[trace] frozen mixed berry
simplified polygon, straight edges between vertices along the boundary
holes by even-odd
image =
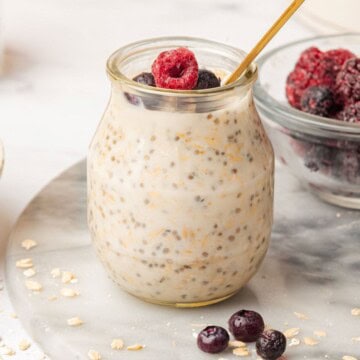
[[[337,114],[337,119],[347,122],[352,123],[359,123],[360,125],[360,101],[357,102],[346,106],[342,111]]]
[[[154,76],[149,72],[144,72],[134,77],[133,80],[141,84],[146,85],[153,87],[155,87],[156,86]]]
[[[346,62],[340,71],[337,76],[336,83],[336,90],[345,103],[351,103],[355,102],[360,101],[360,58],[352,58]]]
[[[264,330],[264,322],[260,314],[254,311],[246,310],[240,310],[231,316],[228,322],[230,332],[231,332],[236,339],[245,342],[252,342],[256,340]]]
[[[294,107],[300,109],[301,107],[301,98],[304,91],[311,86],[327,86],[332,90],[335,88],[336,78],[342,66],[348,59],[353,57],[353,54],[349,50],[339,49],[331,50],[324,52],[315,47],[311,47],[303,52],[297,62],[293,71],[288,76],[286,84],[286,93],[289,103]]]
[[[360,146],[359,144],[357,149],[339,150],[335,155],[333,164],[332,173],[334,177],[352,184],[360,184]]]
[[[336,106],[333,91],[329,88],[325,86],[312,86],[305,90],[301,98],[301,110],[308,113],[316,115],[325,117],[329,117],[334,111]]]
[[[218,326],[208,326],[199,333],[197,339],[197,343],[199,348],[203,351],[209,353],[218,353],[223,351],[227,348],[229,340],[229,335],[227,331],[223,328]]]
[[[266,360],[275,360],[279,358],[285,351],[286,347],[286,339],[284,335],[280,332],[276,330],[267,330],[262,333],[256,342],[256,346],[257,354]]]
[[[154,75],[156,86],[163,88],[178,90],[190,90],[195,88],[198,78],[198,64],[193,52],[186,48],[182,47],[177,49],[161,52],[152,65],[152,74]]]
[[[324,173],[327,173],[331,167],[337,150],[335,147],[324,145],[326,144],[314,144],[308,150],[305,155],[304,160],[304,165],[311,171],[316,172],[320,170]]]
[[[300,105],[302,94],[308,87],[313,86],[325,85],[331,88],[334,86],[336,75],[334,72],[334,60],[324,56],[323,52],[316,48],[312,47],[304,51],[301,55],[293,71],[288,76],[286,84],[286,93],[289,103],[294,107],[300,109],[301,105]]]
[[[197,84],[195,88],[197,90],[219,87],[221,83],[220,84],[220,79],[212,72],[208,70],[202,69],[200,69],[198,75],[198,79]]]

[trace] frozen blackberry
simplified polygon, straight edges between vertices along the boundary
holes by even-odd
[[[286,337],[280,332],[276,330],[268,330],[263,332],[256,342],[256,346],[257,354],[266,360],[275,360],[279,358],[285,351],[286,347]]]
[[[337,119],[347,122],[352,123],[360,123],[360,101],[357,102],[349,105],[345,107],[343,111],[339,112],[337,115]]]
[[[229,335],[227,331],[223,328],[219,326],[208,326],[199,333],[197,339],[197,343],[199,348],[203,351],[209,353],[218,353],[223,351],[227,348],[229,340]]]
[[[360,58],[352,58],[346,62],[340,71],[337,76],[336,83],[336,90],[339,95],[343,100],[345,104],[352,103],[360,101]]]
[[[153,87],[155,87],[156,86],[154,76],[152,75],[153,74],[148,72],[144,72],[134,77],[133,80],[141,84],[146,85]]]
[[[207,89],[211,88],[220,87],[220,79],[212,72],[211,71],[202,69],[203,70],[199,70],[197,84],[195,88],[196,90]]]
[[[236,339],[245,342],[252,342],[256,340],[264,330],[264,322],[260,314],[254,311],[246,310],[242,310],[233,314],[230,318],[228,322],[230,331]]]
[[[324,117],[329,117],[334,111],[336,106],[335,101],[334,95],[331,89],[325,86],[313,86],[306,89],[301,98],[301,110],[308,113]]]

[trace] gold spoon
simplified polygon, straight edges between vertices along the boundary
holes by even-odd
[[[279,18],[265,34],[255,46],[248,54],[233,73],[230,76],[226,81],[226,84],[229,84],[233,82],[238,79],[264,48],[299,8],[303,4],[305,0],[294,0],[288,8],[284,12]]]

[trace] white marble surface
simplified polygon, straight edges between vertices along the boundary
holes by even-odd
[[[355,211],[343,210],[320,201],[301,187],[298,181],[283,168],[277,167],[275,194],[277,201],[275,211],[272,244],[261,268],[254,278],[234,297],[220,304],[198,309],[178,309],[148,304],[127,294],[111,281],[95,255],[86,224],[86,176],[85,161],[73,167],[47,186],[30,204],[20,218],[12,234],[7,253],[6,266],[8,290],[20,317],[34,340],[38,342],[52,359],[71,359],[86,360],[89,349],[95,349],[101,353],[104,360],[152,359],[165,360],[172,358],[176,360],[206,360],[214,358],[197,350],[195,335],[207,324],[225,325],[230,315],[242,308],[255,310],[262,314],[268,326],[284,331],[290,328],[299,328],[299,333],[295,338],[301,340],[300,346],[288,347],[286,355],[287,360],[318,359],[339,360],[346,356],[360,356],[360,343],[352,340],[360,336],[359,319],[350,313],[360,302],[360,263],[357,255],[360,224],[359,213]],[[38,274],[30,279],[38,281],[44,288],[40,293],[31,292],[25,286],[25,278],[21,270],[15,266],[16,260],[30,257]],[[145,345],[145,349],[134,354],[124,350],[117,352],[109,348],[112,339],[121,337],[127,345],[136,343]],[[52,278],[51,273],[54,268],[72,272],[78,281],[73,284],[63,284],[60,278]],[[37,240],[38,246],[28,251],[21,247],[22,240],[28,237]],[[69,327],[65,321],[77,315],[84,323],[79,327]],[[59,295],[64,287],[74,290],[80,294],[72,299]],[[230,350],[220,354],[223,360],[235,359]],[[251,343],[249,360],[258,358]],[[306,344],[306,337],[318,343],[312,347]]]
[[[5,144],[6,164],[0,183],[0,223],[1,255],[4,251],[10,230],[20,212],[29,201],[46,183],[63,169],[85,156],[88,144],[106,104],[109,94],[109,85],[104,72],[105,59],[116,48],[126,43],[146,37],[168,35],[189,35],[205,37],[239,46],[247,50],[289,1],[283,0],[232,0],[106,0],[3,0],[3,11],[5,52],[5,72],[0,79],[0,136]],[[0,291],[0,335],[8,345],[16,347],[18,340],[29,337],[23,330],[18,320],[10,317],[12,310],[5,291]],[[271,45],[275,45],[312,34],[293,19]],[[33,346],[25,353],[18,351],[14,359],[37,359],[40,350]]]

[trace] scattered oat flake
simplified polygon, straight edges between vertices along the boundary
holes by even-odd
[[[294,312],[294,314],[298,319],[303,320],[308,320],[309,318],[308,316],[302,313],[296,312]]]
[[[134,351],[141,350],[145,347],[144,346],[139,344],[135,344],[130,346],[129,347],[128,345],[127,350]]]
[[[17,319],[18,317],[16,313],[10,313],[9,316],[14,319]]]
[[[36,270],[34,268],[30,268],[23,271],[24,276],[28,278],[32,277],[36,274]]]
[[[353,337],[352,340],[354,342],[360,342],[360,336],[358,337]]]
[[[67,323],[68,325],[73,327],[82,325],[83,323],[83,321],[78,317],[72,317],[74,318],[69,318],[67,321]]]
[[[89,359],[92,360],[100,360],[102,359],[100,353],[94,350],[89,350],[88,355]]]
[[[298,328],[290,328],[286,330],[282,333],[284,334],[286,338],[290,339],[294,337],[299,334],[300,329]]]
[[[118,338],[117,339],[113,339],[111,343],[111,348],[115,350],[119,350],[123,349],[124,345],[124,341],[122,339]]]
[[[10,356],[14,356],[16,353],[13,349],[7,346],[3,346],[5,347],[0,348],[1,350],[1,354],[4,355]]]
[[[79,295],[80,293],[77,291],[73,289],[69,288],[62,288],[60,292],[62,296],[67,297],[75,297]]]
[[[288,346],[291,347],[300,345],[301,341],[297,338],[292,338],[289,343]]]
[[[52,295],[48,297],[49,302],[50,301],[54,301],[58,299],[59,298],[55,295]]]
[[[71,282],[72,280],[76,279],[76,277],[72,272],[68,271],[63,271],[62,274],[62,280],[61,278],[62,283],[66,284]]]
[[[27,340],[24,339],[19,342],[18,347],[21,351],[25,351],[31,347],[31,343]]]
[[[30,268],[33,267],[33,263],[31,258],[23,258],[25,259],[21,259],[17,261],[16,262],[16,267],[26,269],[26,268]]]
[[[355,308],[351,310],[351,314],[354,316],[360,316],[360,308]]]
[[[25,284],[27,288],[28,289],[32,291],[40,291],[44,288],[42,286],[39,282],[32,280],[26,280]]]
[[[244,357],[249,356],[250,354],[249,350],[248,349],[243,347],[241,347],[233,349],[233,354],[237,356]]]
[[[61,272],[59,268],[55,268],[51,270],[51,274],[53,278],[57,278],[61,276]]]
[[[310,337],[304,337],[304,341],[305,345],[312,346],[318,345],[319,343],[320,342]]]
[[[22,241],[21,245],[24,249],[29,250],[37,246],[37,242],[31,239],[27,239],[23,241]]]
[[[246,347],[247,345],[247,344],[241,341],[234,340],[236,341],[229,341],[228,346],[234,348]]]
[[[314,331],[314,335],[318,337],[326,337],[327,335],[327,333],[326,332],[321,330],[316,330],[318,331]]]
[[[358,359],[352,356],[346,355],[342,357],[342,360],[358,360]]]

